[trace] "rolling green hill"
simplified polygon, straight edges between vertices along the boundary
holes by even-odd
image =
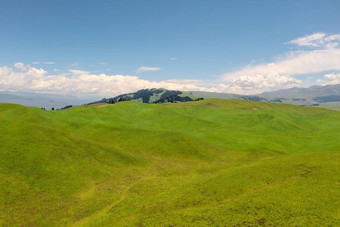
[[[239,100],[208,99],[192,102],[156,104],[152,105],[134,102],[120,102],[112,105],[102,104],[77,107],[56,111],[45,111],[38,108],[9,104],[0,104],[0,225],[9,226],[219,226],[339,226],[339,183],[340,112],[318,108]]]

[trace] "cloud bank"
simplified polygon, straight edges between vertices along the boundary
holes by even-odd
[[[201,81],[189,80],[167,80],[158,82],[145,80],[141,79],[136,76],[122,75],[92,74],[90,72],[78,70],[71,70],[67,73],[55,75],[49,75],[48,72],[43,69],[39,69],[22,63],[17,63],[12,67],[0,67],[0,90],[5,91],[26,91],[42,93],[49,93],[69,95],[80,96],[100,96],[109,97],[124,93],[131,92],[141,89],[159,87],[170,89],[187,90],[207,90],[206,88],[195,85]]]
[[[46,70],[21,63],[17,63],[10,67],[6,66],[0,67],[0,91],[28,91],[33,92],[61,94],[79,96],[96,96],[111,97],[119,94],[131,92],[147,88],[162,88],[187,91],[190,90],[233,93],[244,94],[257,94],[263,92],[294,87],[303,84],[303,77],[312,79],[314,74],[324,75],[322,79],[315,81],[321,85],[336,84],[340,83],[340,48],[338,48],[340,41],[340,34],[332,35],[328,35],[324,33],[315,33],[287,42],[286,44],[293,44],[303,48],[307,47],[312,49],[292,51],[278,58],[272,62],[246,66],[238,70],[232,72],[226,73],[216,80],[187,80],[189,79],[175,80],[171,79],[160,81],[153,81],[141,79],[137,76],[127,75],[103,74],[97,74],[79,70],[70,70],[65,73],[59,73],[56,69],[50,74]],[[158,71],[162,69],[156,67],[147,67],[143,66],[136,70],[137,74],[148,71]],[[52,64],[54,62],[43,62],[43,64]],[[33,62],[34,66],[39,62]],[[299,79],[295,77],[300,75]]]
[[[287,88],[301,85],[304,82],[295,78],[295,76],[304,75],[311,75],[324,72],[331,71],[335,72],[340,71],[340,48],[338,48],[340,41],[340,35],[327,35],[324,33],[314,33],[314,34],[306,36],[291,41],[286,44],[296,44],[299,46],[307,46],[313,48],[310,50],[301,50],[289,52],[285,55],[272,62],[254,65],[249,65],[233,72],[227,73],[222,76],[221,79],[224,83],[225,90],[232,92],[250,94]],[[329,77],[330,83],[336,83],[335,80]]]

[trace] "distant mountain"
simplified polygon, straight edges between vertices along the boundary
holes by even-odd
[[[257,95],[264,98],[268,100],[268,102],[281,102],[286,103],[303,106],[320,106],[330,108],[336,108],[336,109],[340,108],[340,84],[335,85],[319,86],[312,86],[308,88],[297,88],[297,87],[270,92],[265,92]]]
[[[335,85],[317,86],[317,85],[306,88],[301,88],[297,87],[270,92],[266,92],[259,94],[259,96],[268,98],[272,98],[283,97],[288,99],[299,98],[309,99],[313,99],[316,97],[335,95],[340,95],[340,84]]]

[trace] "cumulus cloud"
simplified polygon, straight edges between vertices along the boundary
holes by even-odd
[[[253,94],[268,91],[270,91],[299,86],[303,82],[300,80],[298,80],[290,76],[284,75],[274,74],[269,75],[257,75],[247,76],[247,75],[232,79],[225,84],[222,83],[216,87],[216,91],[223,92],[235,93],[246,94]]]
[[[154,67],[149,67],[141,66],[143,67],[139,67],[136,71],[137,74],[140,73],[148,71],[160,71],[161,69],[162,68]]]
[[[317,80],[317,82],[322,84],[323,85],[329,85],[340,84],[340,73],[329,73],[331,74],[326,74],[323,76],[324,78],[325,79],[321,79]]]
[[[33,62],[34,65],[35,63],[35,65],[40,63],[38,62]]]
[[[136,76],[120,75],[94,74],[86,71],[76,70],[70,70],[66,73],[62,74],[50,75],[44,69],[40,69],[21,63],[17,63],[12,67],[0,67],[0,90],[5,91],[27,91],[43,93],[50,93],[70,95],[81,96],[98,96],[109,97],[124,93],[133,92],[140,89],[151,88],[162,88],[178,90],[208,90],[206,88],[196,85],[202,81],[190,80],[168,80],[159,82],[140,79]]]
[[[301,85],[302,81],[295,78],[293,76],[304,75],[311,75],[328,71],[340,71],[340,48],[335,48],[340,40],[340,35],[327,35],[324,33],[316,33],[288,42],[290,43],[297,44],[301,46],[307,46],[318,47],[318,49],[293,51],[288,53],[272,62],[246,66],[238,70],[224,74],[220,79],[225,82],[221,85],[219,85],[220,89],[227,90],[231,92],[250,94],[287,88]]]
[[[52,65],[56,63],[54,62],[43,62],[43,64],[50,65]]]
[[[333,48],[339,45],[340,39],[340,34],[330,35],[325,34],[327,33],[312,33],[314,34],[304,36],[297,39],[293,40],[287,43],[294,44],[296,44],[300,46],[321,47],[326,48]]]
[[[272,74],[289,75],[300,75],[307,74],[316,73],[329,70],[340,70],[340,49],[330,49],[307,51],[300,51],[292,52],[283,58],[277,61],[269,63],[247,66],[240,70],[225,74],[223,78],[225,79],[232,78],[245,75],[249,76],[258,75],[268,75]]]

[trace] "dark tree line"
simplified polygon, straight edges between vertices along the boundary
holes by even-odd
[[[340,100],[340,95],[331,95],[327,96],[315,97],[314,100],[318,102],[339,102]]]

